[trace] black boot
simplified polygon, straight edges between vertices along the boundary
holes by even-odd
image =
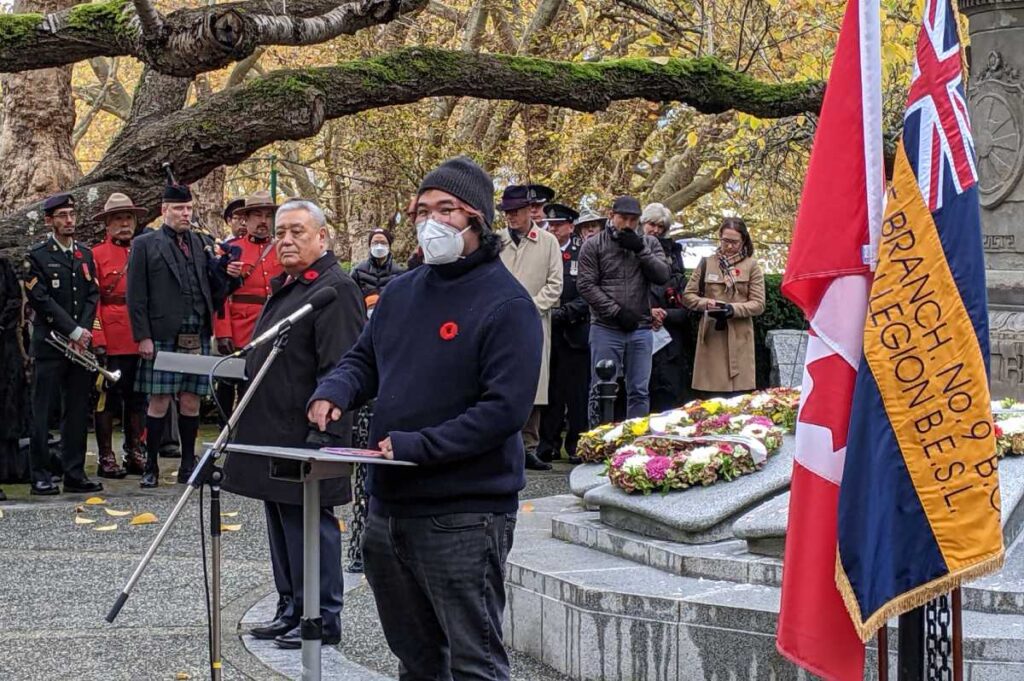
[[[133,475],[141,475],[145,472],[146,456],[141,440],[142,434],[146,424],[144,411],[131,411],[125,424],[125,442],[123,448],[123,462],[128,474]]]
[[[547,471],[552,469],[551,464],[542,461],[537,457],[535,453],[529,451],[525,453],[525,467],[530,470],[543,471]]]
[[[127,471],[118,465],[112,446],[113,426],[114,417],[112,411],[106,409],[95,414],[95,432],[98,448],[98,469],[97,474],[99,478],[122,479],[127,476]]]
[[[159,484],[159,470],[158,461],[160,446],[164,428],[168,417],[156,417],[147,415],[147,458],[144,472],[139,486],[143,488],[156,488]]]
[[[199,424],[199,416],[188,416],[180,414],[178,418],[181,453],[181,460],[176,481],[183,484],[187,483],[193,471],[196,462],[195,455],[195,447]]]

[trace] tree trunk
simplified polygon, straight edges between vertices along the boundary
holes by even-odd
[[[71,66],[60,67],[6,75],[0,78],[3,112],[0,127],[0,159],[4,159],[4,176],[0,186],[0,214],[22,204],[37,200],[71,187],[82,175],[75,158],[71,138],[75,122],[75,110],[71,94]],[[59,10],[74,4],[74,0],[15,0],[13,12],[47,12]]]

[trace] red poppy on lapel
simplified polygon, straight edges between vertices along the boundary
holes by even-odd
[[[74,253],[74,257],[77,259],[81,259],[84,257],[79,249],[75,249]]]
[[[453,340],[458,334],[458,325],[452,321],[448,321],[441,325],[439,332],[441,338],[446,341]]]
[[[562,253],[562,259],[568,262],[571,258],[571,253],[567,251],[566,251]]]
[[[308,281],[312,281],[316,279],[320,276],[318,272],[314,270],[308,270],[303,273],[303,278]]]

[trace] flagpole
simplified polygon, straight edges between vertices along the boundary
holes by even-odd
[[[958,587],[952,591],[952,644],[953,666],[953,681],[963,681],[963,662],[962,639],[962,598],[961,589]]]
[[[878,668],[878,681],[888,681],[888,639],[887,634],[888,632],[887,625],[883,625],[879,630],[877,634]]]

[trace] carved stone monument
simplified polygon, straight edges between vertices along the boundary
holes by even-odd
[[[991,335],[991,376],[993,396],[1024,400],[1024,180],[1024,4],[1018,0],[960,0],[961,11],[969,17],[971,48],[968,94],[976,150],[988,286]]]

